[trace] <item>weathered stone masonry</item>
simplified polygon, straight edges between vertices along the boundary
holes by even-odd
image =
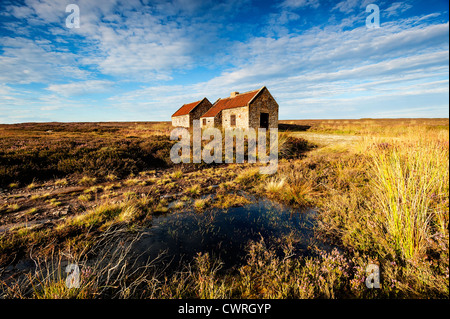
[[[198,101],[187,104],[185,104],[178,110],[172,115],[172,125],[176,127],[185,127],[187,128],[192,127],[194,120],[199,120],[201,116],[210,109],[212,105],[208,99],[204,98],[203,100]]]
[[[192,127],[193,120],[200,119],[200,124],[202,128],[211,127],[217,127],[228,128],[232,127],[241,128],[278,128],[278,120],[279,106],[267,88],[265,86],[260,89],[243,93],[236,92],[232,92],[229,98],[218,99],[213,105],[205,98],[201,101],[183,105],[172,117],[172,124],[175,126]]]
[[[278,117],[279,107],[277,103],[270,93],[266,88],[258,94],[255,99],[250,102],[249,109],[249,127],[252,127],[256,129],[260,127],[260,123],[261,113],[269,113],[268,126],[270,128],[278,128]]]

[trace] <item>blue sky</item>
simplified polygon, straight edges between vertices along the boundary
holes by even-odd
[[[9,1],[1,0],[0,5],[0,123],[56,121],[150,121],[167,120],[181,105],[207,97],[212,102],[234,91],[242,92],[267,86],[280,105],[280,119],[392,118],[403,117],[449,117],[449,21],[448,0],[392,1],[358,0],[329,1],[323,0],[284,0],[280,1],[242,0],[219,1],[211,0],[138,1],[134,0],[37,0]],[[378,5],[380,12],[380,28],[366,28],[366,6],[372,3]],[[80,28],[67,28],[66,23],[66,5],[76,3],[80,11]]]

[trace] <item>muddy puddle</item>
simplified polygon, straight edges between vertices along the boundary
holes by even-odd
[[[306,255],[310,253],[308,248],[313,238],[313,230],[317,213],[312,209],[295,210],[283,206],[266,199],[253,199],[252,204],[226,209],[213,208],[202,212],[189,211],[175,212],[154,218],[151,227],[145,230],[139,241],[134,243],[133,252],[139,255],[141,260],[152,260],[163,254],[161,260],[170,269],[189,263],[199,252],[208,253],[215,259],[221,259],[224,269],[241,264],[246,256],[249,241],[258,241],[264,238],[265,243],[271,245],[277,244],[275,239],[292,234],[297,238],[295,248],[297,253]]]

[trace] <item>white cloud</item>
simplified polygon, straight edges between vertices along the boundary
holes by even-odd
[[[428,19],[437,17],[441,15],[440,13],[433,13],[425,15],[421,17],[416,21],[418,22]]]
[[[210,58],[210,53],[227,45],[226,41],[220,40],[217,33],[222,26],[218,21],[223,14],[232,15],[245,5],[245,1],[230,1],[223,4],[216,5],[214,1],[209,2],[195,1],[155,2],[145,8],[139,1],[100,1],[81,0],[76,3],[80,9],[80,28],[69,29],[65,27],[65,6],[72,1],[66,0],[26,0],[27,7],[15,6],[8,6],[8,13],[28,23],[22,26],[26,31],[39,26],[42,32],[57,39],[51,39],[56,43],[64,43],[69,47],[72,41],[77,41],[78,52],[76,61],[69,62],[66,66],[74,66],[80,68],[85,65],[92,66],[104,74],[131,79],[135,81],[153,81],[170,80],[173,70],[190,70],[194,65],[214,63],[214,56]],[[20,64],[28,64],[26,60],[19,54],[8,54]],[[206,16],[200,18],[184,14],[194,14],[200,9],[205,11]],[[34,45],[41,51],[48,45],[34,41]],[[75,55],[67,51],[67,56]],[[212,16],[220,11],[221,15]]]
[[[369,66],[357,72],[363,77],[368,77],[372,74],[363,72],[393,73],[410,68],[416,68],[420,65],[442,64],[447,62],[448,46],[448,23],[423,27],[416,27],[405,30],[396,26],[382,28],[377,32],[368,32],[365,27],[343,32],[331,32],[326,29],[300,35],[275,38],[254,38],[245,43],[239,44],[236,49],[237,55],[235,70],[227,71],[215,79],[220,82],[226,84],[251,81],[256,78],[281,78],[298,74],[312,74],[319,72],[326,74],[340,72],[344,70],[356,70],[364,66]],[[406,59],[405,64],[395,64],[391,62],[400,57]],[[433,52],[428,56],[421,57],[421,54],[428,51]],[[384,64],[386,69],[379,69],[379,63]]]
[[[280,7],[285,8],[295,9],[305,7],[309,7],[318,8],[320,5],[319,0],[284,0],[280,5]]]
[[[183,104],[206,96],[213,102],[220,97],[227,96],[232,90],[245,91],[267,85],[284,109],[300,104],[321,108],[313,112],[325,112],[329,103],[341,108],[350,105],[357,110],[358,102],[371,101],[382,98],[401,98],[409,96],[444,95],[448,92],[448,24],[417,26],[404,25],[400,24],[388,24],[375,32],[369,31],[364,27],[346,31],[327,29],[310,31],[300,35],[287,35],[279,38],[261,37],[253,38],[244,43],[239,43],[232,49],[235,53],[234,67],[207,81],[185,86],[153,86],[134,91],[111,99],[114,103],[125,108],[141,108],[168,113],[174,111]]]
[[[350,13],[354,11],[357,7],[359,7],[360,0],[345,0],[336,4],[332,9],[332,11],[337,10],[338,10],[344,13]]]
[[[34,110],[48,113],[88,106],[97,109],[121,110],[128,120],[132,117],[167,120],[172,112],[184,103],[208,97],[212,102],[234,90],[245,91],[267,85],[283,108],[282,114],[302,114],[297,105],[302,105],[315,114],[327,114],[337,107],[350,112],[358,109],[358,103],[376,105],[376,99],[410,98],[448,95],[448,23],[429,24],[431,18],[438,17],[438,13],[383,22],[381,28],[368,30],[364,25],[366,12],[362,9],[368,0],[344,0],[335,5],[331,10],[354,14],[335,22],[336,15],[332,12],[328,24],[312,26],[296,34],[288,24],[302,19],[301,9],[319,7],[319,0],[287,0],[275,6],[276,11],[264,16],[257,24],[249,26],[249,35],[257,25],[259,37],[246,36],[230,40],[224,30],[244,30],[246,23],[229,23],[236,12],[245,13],[247,2],[235,0],[218,4],[213,1],[153,1],[149,7],[143,7],[139,1],[100,1],[80,0],[81,28],[68,30],[64,25],[65,7],[70,1],[26,0],[27,6],[8,6],[8,12],[23,22],[20,36],[1,38],[0,70],[0,103],[11,110],[27,105]],[[203,67],[208,78],[188,80],[184,86],[177,78],[178,73],[195,71]],[[396,16],[408,9],[409,4],[397,2],[389,5],[386,15]],[[11,84],[38,83],[43,89],[26,93],[17,91]],[[104,106],[96,106],[91,94],[106,93],[111,97],[101,101]],[[137,82],[146,82],[139,89],[131,88]],[[8,24],[7,29],[12,31],[16,25]],[[164,83],[171,80],[176,84],[170,85]]]
[[[47,87],[47,90],[51,91],[64,96],[72,96],[81,95],[102,93],[106,92],[110,90],[114,82],[102,80],[88,80],[86,81],[76,82],[64,84],[53,84]]]
[[[41,82],[46,83],[49,79],[56,80],[64,78],[81,79],[87,77],[89,73],[77,67],[77,57],[75,54],[57,49],[46,41],[32,40],[27,38],[19,37],[14,38],[8,37],[0,38],[0,44],[4,52],[0,56],[0,82],[7,83],[24,83]]]
[[[406,3],[402,2],[397,2],[393,3],[387,8],[382,11],[385,12],[387,17],[396,16],[400,15],[400,14],[409,9],[413,7],[412,6]]]

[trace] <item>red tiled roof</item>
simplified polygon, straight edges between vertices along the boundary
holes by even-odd
[[[189,114],[199,103],[203,101],[203,99],[201,100],[187,104],[185,104],[172,115],[172,117],[176,116],[180,116]]]
[[[204,114],[200,117],[214,117],[220,112],[225,109],[227,109],[246,106],[256,95],[260,90],[260,89],[248,92],[240,94],[234,97],[230,97],[222,99],[220,99],[214,103],[214,105]]]

